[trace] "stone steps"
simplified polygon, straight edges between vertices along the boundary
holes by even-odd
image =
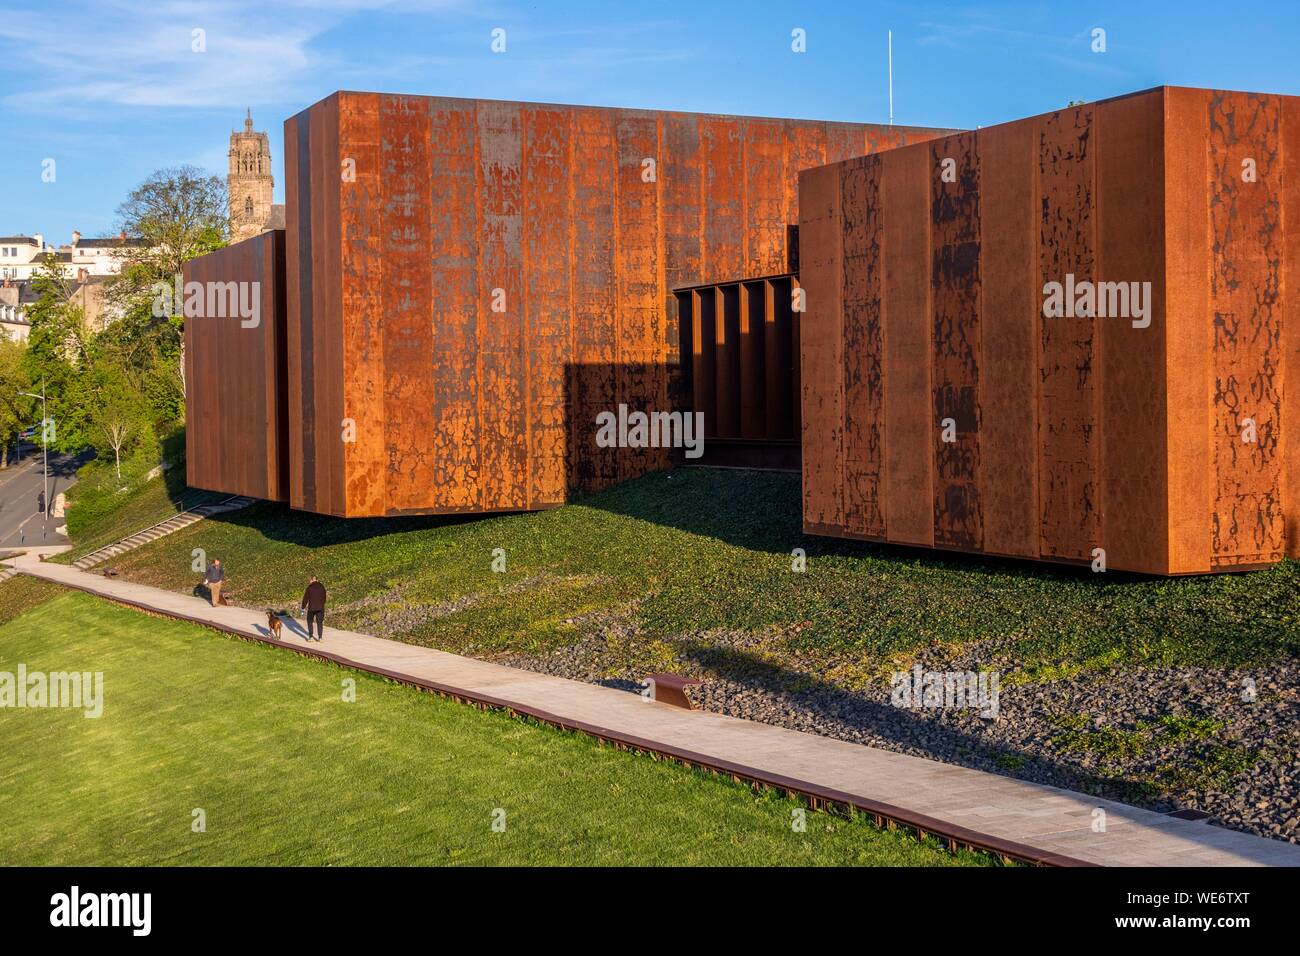
[[[224,500],[203,505],[187,510],[86,555],[74,562],[72,566],[84,571],[113,558],[193,524],[208,517],[237,510],[255,503],[258,499],[246,496],[233,496]]]

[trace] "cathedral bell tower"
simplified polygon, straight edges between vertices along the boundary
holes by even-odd
[[[245,119],[243,132],[232,132],[230,137],[228,182],[230,242],[234,243],[257,235],[269,228],[273,201],[273,182],[268,135],[264,132],[254,130],[250,109]]]

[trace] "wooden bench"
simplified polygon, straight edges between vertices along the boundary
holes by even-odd
[[[685,687],[693,685],[700,685],[704,681],[669,673],[654,673],[646,676],[644,680],[649,686],[649,699],[690,710],[694,708],[685,692]]]

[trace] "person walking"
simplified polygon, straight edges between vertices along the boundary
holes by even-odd
[[[44,516],[46,512],[46,500],[44,490],[38,493],[38,504],[37,513]]]
[[[221,599],[221,591],[224,581],[224,571],[220,558],[214,558],[208,565],[205,573],[204,580],[209,589],[211,606],[216,607]]]
[[[311,575],[309,583],[302,599],[301,606],[307,613],[307,642],[312,640],[312,627],[314,618],[316,630],[316,642],[323,641],[323,618],[326,602],[326,590],[315,575]]]

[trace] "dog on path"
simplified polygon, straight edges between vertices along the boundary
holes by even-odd
[[[277,640],[280,640],[283,625],[279,617],[273,611],[267,610],[267,620],[268,634]]]

